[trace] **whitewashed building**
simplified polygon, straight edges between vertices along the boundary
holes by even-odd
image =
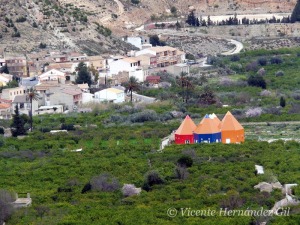
[[[116,103],[121,103],[125,101],[125,94],[123,90],[121,90],[114,88],[109,88],[96,92],[95,93],[95,101],[102,102],[104,101]]]
[[[58,70],[54,69],[53,69],[51,70],[50,70],[44,73],[39,76],[39,81],[42,82],[53,81],[57,81],[57,83],[60,83],[65,84],[66,78],[66,74]]]
[[[120,72],[127,72],[129,73],[129,77],[128,78],[132,76],[136,78],[139,82],[143,82],[145,79],[145,77],[143,69],[141,66],[141,61],[138,59],[134,57],[127,57],[129,58],[124,58],[110,62],[109,65],[109,73],[111,78],[113,75],[117,75]]]

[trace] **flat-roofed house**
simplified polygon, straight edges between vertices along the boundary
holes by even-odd
[[[140,51],[137,51],[135,55],[138,56],[146,54],[151,54],[154,56],[156,56],[156,61],[153,60],[153,62],[151,64],[152,67],[166,67],[172,65],[178,64],[179,63],[183,63],[185,58],[185,53],[175,48],[167,46],[157,46],[155,47],[147,48]]]
[[[144,76],[144,72],[141,66],[141,61],[138,59],[134,57],[126,57],[128,58],[124,58],[114,61],[110,62],[109,66],[110,70],[109,73],[110,71],[111,76],[116,75],[120,72],[128,72],[129,77],[128,78],[132,76],[136,78],[138,81],[143,82],[145,78]]]
[[[121,90],[114,88],[109,88],[96,92],[95,93],[95,101],[99,101],[102,102],[104,101],[116,103],[121,103],[125,101],[125,94],[123,90]]]
[[[55,69],[53,69],[44,73],[39,76],[39,80],[41,83],[49,81],[56,81],[54,82],[65,84],[66,80],[66,74]]]

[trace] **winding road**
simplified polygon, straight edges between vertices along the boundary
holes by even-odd
[[[228,40],[230,44],[235,45],[235,49],[234,47],[233,49],[223,53],[220,54],[222,55],[226,55],[224,56],[232,55],[240,53],[244,46],[243,45],[241,42],[231,39],[229,40]]]

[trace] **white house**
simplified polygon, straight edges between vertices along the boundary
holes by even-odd
[[[143,68],[141,66],[141,61],[138,59],[134,57],[127,57],[129,58],[124,58],[110,62],[109,64],[110,72],[109,70],[110,77],[114,75],[116,75],[120,72],[127,72],[129,73],[129,77],[133,76],[134,77],[139,81],[142,82],[145,80]]]
[[[116,103],[121,103],[125,101],[125,94],[123,90],[121,90],[114,88],[109,88],[96,92],[95,93],[95,101],[101,101],[99,102],[106,101]]]
[[[82,95],[82,104],[89,103],[94,101],[94,94],[83,92]]]
[[[0,75],[0,86],[6,86],[8,82],[12,81],[13,75],[2,73]]]
[[[40,75],[39,78],[40,82],[53,81],[57,81],[57,83],[60,83],[65,84],[66,79],[65,75],[66,74],[58,70],[54,69],[53,69],[51,70],[50,70]]]
[[[123,41],[127,41],[126,42],[131,44],[140,49],[142,49],[144,44],[148,44],[148,46],[150,42],[150,38],[148,37],[130,36],[132,37],[127,37],[123,38]]]

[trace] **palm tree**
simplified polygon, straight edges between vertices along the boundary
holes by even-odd
[[[130,100],[132,103],[132,93],[133,91],[137,91],[139,90],[139,86],[138,81],[135,77],[132,76],[128,79],[130,80],[126,83],[125,84],[125,92],[126,94],[129,90],[130,94]]]
[[[189,91],[190,92],[192,88],[193,90],[193,85],[189,78],[190,77],[187,77],[188,74],[184,72],[183,71],[180,75],[180,76],[177,80],[178,85],[180,86],[182,90],[182,94],[183,102],[188,102],[189,95]]]
[[[37,101],[39,99],[39,95],[36,90],[36,89],[31,88],[28,92],[27,95],[27,99],[31,100],[30,101],[30,121],[31,131],[33,131],[33,120],[32,115],[33,117],[32,107],[32,103],[33,101]]]

